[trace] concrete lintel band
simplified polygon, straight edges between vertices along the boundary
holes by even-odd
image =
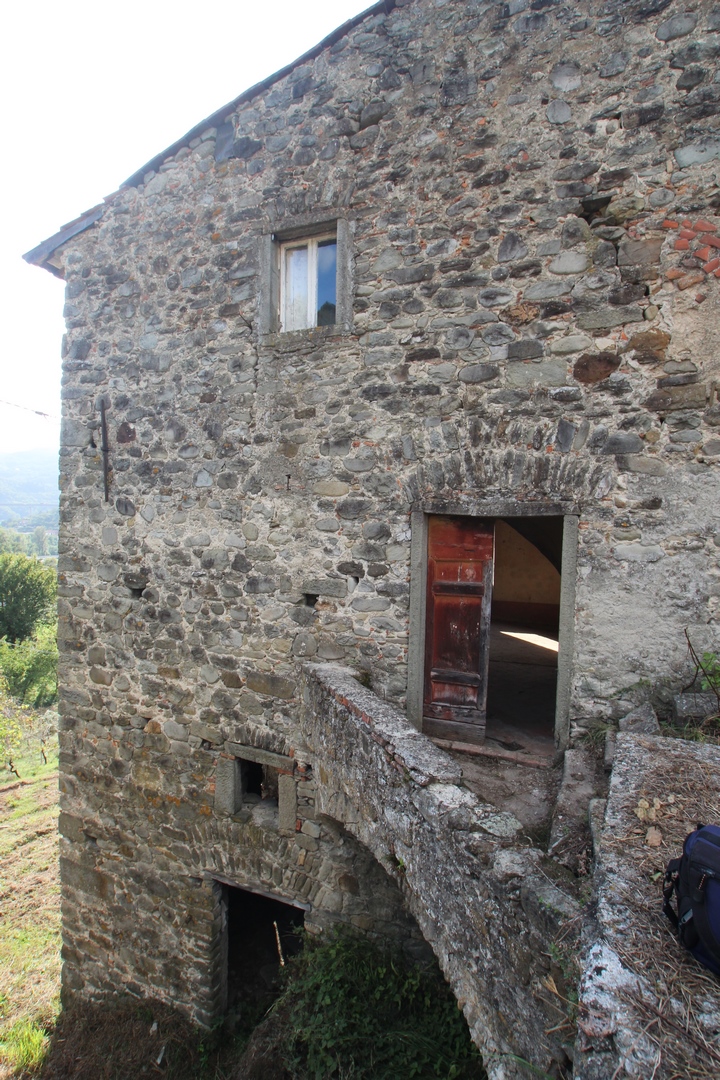
[[[295,765],[294,758],[244,744],[230,742],[225,744],[227,751],[236,757],[273,767],[283,771],[293,772]]]

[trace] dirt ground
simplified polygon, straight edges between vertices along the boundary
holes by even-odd
[[[464,784],[481,800],[515,815],[525,828],[531,839],[540,846],[544,846],[549,836],[552,814],[562,776],[562,766],[548,767],[533,767],[502,760],[473,756],[453,751],[452,755],[462,768]]]

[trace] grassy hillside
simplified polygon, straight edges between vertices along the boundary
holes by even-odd
[[[53,754],[45,765],[37,752],[14,761],[21,780],[6,771],[0,772],[0,1080],[22,1076],[26,1068],[38,1064],[44,1053],[47,1031],[52,1027],[59,1005],[60,936],[59,891],[57,860],[57,759]]]

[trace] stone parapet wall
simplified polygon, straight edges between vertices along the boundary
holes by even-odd
[[[513,1061],[514,1054],[545,1070],[567,1061],[561,1035],[557,1035],[557,1003],[547,989],[548,976],[558,973],[551,955],[559,935],[578,932],[580,910],[577,902],[559,890],[542,870],[543,854],[529,845],[516,818],[481,802],[462,784],[460,767],[391,707],[357,682],[351,672],[329,665],[305,665],[302,729],[314,761],[320,812],[343,824],[397,880],[406,904],[431,947],[466,1016],[473,1038],[483,1053],[489,1076],[499,1079],[526,1074]]]
[[[720,750],[718,746],[622,732],[618,735],[609,793],[597,849],[596,887],[597,899],[596,919],[586,924],[584,969],[580,985],[578,1040],[574,1074],[577,1080],[605,1080],[613,1076],[669,1078],[683,1076],[713,1077],[719,1074],[720,986],[716,978],[682,948],[662,910],[662,886],[666,862],[681,855],[685,836],[701,822],[716,823],[720,804]]]

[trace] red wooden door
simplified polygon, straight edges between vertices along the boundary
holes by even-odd
[[[494,551],[494,522],[467,517],[433,517],[429,519],[423,730],[432,735],[478,742],[484,739],[485,728],[489,650],[490,613]]]

